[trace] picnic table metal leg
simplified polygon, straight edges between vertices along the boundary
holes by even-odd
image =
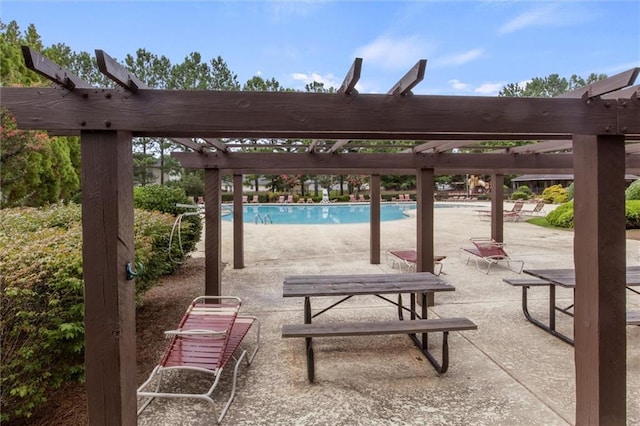
[[[549,316],[550,314],[549,321],[549,327],[551,331],[555,331],[556,327],[555,306],[556,308],[555,299],[555,285],[550,285],[549,288],[549,312],[550,310]]]
[[[416,301],[415,297],[415,293],[411,293],[410,296],[411,314],[410,318],[412,319],[410,320],[415,320],[416,318],[415,309]]]
[[[543,323],[532,316],[528,310],[528,301],[527,292],[530,286],[522,286],[522,307],[523,313],[526,319],[533,324],[538,327],[563,341],[573,346],[574,340],[555,330],[555,287],[553,284],[549,284],[550,289],[549,296],[549,308],[550,310],[549,325]]]
[[[427,319],[428,315],[427,308],[427,293],[422,292],[421,295],[422,308],[421,317],[423,319]],[[428,334],[426,333],[422,333],[422,349],[423,351],[427,351],[428,339]]]
[[[312,342],[312,338],[309,337],[305,338],[306,347],[307,369],[308,380],[311,384],[314,382],[315,374],[314,356]],[[306,296],[304,303],[304,324],[311,324],[312,320],[312,315],[310,303],[310,297]]]

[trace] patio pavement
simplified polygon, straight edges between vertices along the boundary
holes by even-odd
[[[280,330],[284,323],[303,322],[303,299],[282,297],[282,281],[286,274],[398,273],[385,262],[386,249],[416,247],[416,217],[381,223],[381,265],[369,264],[369,224],[341,225],[245,225],[245,269],[233,270],[233,233],[231,222],[223,222],[223,293],[242,297],[242,313],[258,316],[262,324],[261,347],[251,367],[241,366],[236,397],[222,423],[230,425],[560,425],[575,424],[575,395],[574,348],[525,321],[521,308],[521,291],[502,282],[502,278],[519,276],[501,265],[492,267],[488,275],[477,271],[473,261],[467,265],[458,260],[458,251],[472,237],[489,237],[491,223],[480,221],[469,205],[488,207],[484,202],[435,209],[435,254],[446,255],[443,279],[455,286],[456,291],[438,294],[430,317],[467,317],[478,325],[477,330],[449,334],[450,370],[440,377],[405,335],[315,339],[316,384],[306,382],[304,339],[281,339]],[[521,222],[506,222],[504,234],[508,254],[525,262],[525,268],[573,268],[573,232],[552,230]],[[137,420],[140,425],[201,425],[214,423],[208,405],[194,400],[174,400],[156,400]],[[627,327],[627,423],[640,425],[640,327]],[[343,304],[324,315],[333,318],[382,320],[395,318],[395,308],[376,297],[358,297]],[[547,307],[547,289],[530,290],[530,310],[543,318]],[[640,265],[640,241],[627,240],[627,265]],[[228,368],[216,396],[221,401],[229,392]],[[640,310],[640,296],[627,292],[629,309]],[[440,356],[440,333],[430,336],[430,348]],[[571,335],[571,320],[558,317],[558,328]],[[329,298],[312,299],[313,308],[330,305]],[[559,299],[573,300],[569,290],[558,290]],[[198,382],[191,376],[182,385],[195,386]]]

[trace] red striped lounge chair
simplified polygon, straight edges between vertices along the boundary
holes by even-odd
[[[181,320],[177,329],[165,332],[169,342],[166,350],[159,364],[155,367],[150,376],[137,390],[137,395],[141,403],[138,415],[156,398],[189,398],[203,400],[210,404],[215,421],[219,424],[223,419],[235,396],[238,368],[243,360],[250,365],[259,347],[260,325],[256,317],[238,315],[241,302],[239,298],[228,296],[202,296],[193,300]],[[174,374],[187,371],[198,372],[211,376],[209,389],[203,392],[185,393],[171,392],[171,371]],[[233,372],[232,387],[228,400],[218,415],[215,402],[212,396],[220,380],[223,370],[232,359],[235,363]],[[250,355],[241,346],[245,337],[253,325],[255,337],[255,346]]]
[[[405,268],[409,272],[415,272],[417,263],[417,251],[412,249],[392,249],[386,251],[386,257],[387,263],[391,265],[393,268],[398,267],[402,272]],[[442,272],[443,265],[442,262],[447,256],[434,256],[434,274],[439,276]]]
[[[516,260],[510,257],[504,250],[504,243],[500,243],[490,238],[470,238],[470,241],[473,243],[474,247],[461,248],[459,252],[460,259],[463,263],[468,264],[471,258],[474,257],[477,269],[487,274],[489,273],[491,266],[500,262],[506,262],[508,268],[514,272],[521,273],[523,269],[524,263],[522,260]],[[487,269],[480,268],[480,261],[487,263]]]

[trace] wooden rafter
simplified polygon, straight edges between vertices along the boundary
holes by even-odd
[[[555,140],[551,141],[547,141],[508,148],[506,151],[511,154],[532,153],[542,153],[559,151],[568,150],[572,149],[573,144],[572,140]]]
[[[193,150],[202,152],[204,150],[204,146],[194,141],[190,138],[172,138],[171,140],[186,147],[193,149]]]
[[[631,99],[640,98],[640,85],[635,85],[637,86],[633,86],[606,94],[601,97],[604,99]]]
[[[443,144],[447,143],[447,141],[439,140],[437,141],[432,141],[421,144],[412,148],[413,153],[414,152],[422,152],[426,151],[431,150]]]
[[[327,152],[330,153],[334,153],[336,152],[345,145],[349,143],[349,140],[338,140],[329,148]]]
[[[224,143],[217,139],[211,138],[203,138],[204,141],[215,148],[219,151],[223,152],[227,152],[228,151],[228,147]]]
[[[34,71],[57,84],[71,91],[82,88],[87,89],[94,87],[69,71],[64,69],[27,45],[21,47],[26,67],[31,70]]]
[[[423,80],[425,73],[427,61],[426,59],[421,59],[407,73],[407,74],[390,89],[388,93],[390,95],[396,95],[403,96],[411,94],[411,89]]]
[[[558,98],[592,98],[614,92],[633,84],[640,71],[640,67],[636,67],[624,72],[615,75],[605,79],[597,81],[586,86],[559,95]]]
[[[320,141],[317,139],[315,139],[311,141],[306,150],[308,153],[314,152]]]
[[[358,93],[355,87],[360,78],[361,74],[362,62],[362,58],[356,58],[342,84],[337,91],[339,93],[343,93],[347,95],[356,94]]]
[[[440,153],[445,152],[451,150],[455,148],[460,148],[469,147],[469,145],[473,145],[478,143],[482,141],[466,140],[461,140],[457,141],[452,141],[446,142],[433,149],[433,153]],[[478,147],[485,149],[489,149],[492,147]]]
[[[95,51],[98,67],[101,72],[110,79],[130,92],[135,93],[140,89],[146,89],[150,87],[143,82],[134,74],[121,65],[114,59],[102,50],[96,49]]]

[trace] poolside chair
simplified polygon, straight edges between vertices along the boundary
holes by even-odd
[[[359,196],[358,201],[361,202],[366,202],[366,200],[363,194],[359,194]]]
[[[523,269],[524,263],[522,260],[516,260],[511,258],[504,250],[504,243],[500,243],[490,238],[469,238],[475,247],[460,248],[459,253],[460,260],[467,265],[473,255],[475,259],[477,269],[486,274],[488,274],[492,265],[502,262],[506,262],[509,269],[517,273],[521,273]],[[486,270],[480,267],[480,261],[488,263]]]
[[[544,200],[539,200],[536,204],[533,208],[534,209],[529,210],[521,209],[519,213],[522,216],[527,216],[531,217],[536,216],[544,216],[543,209],[544,211],[545,204]]]
[[[259,199],[258,195],[254,195],[252,198],[251,203],[259,203]]]
[[[350,194],[349,202],[356,202],[356,199],[354,194]]]
[[[160,362],[151,373],[149,378],[138,388],[137,395],[143,402],[137,412],[139,416],[155,398],[187,398],[203,400],[210,404],[216,423],[220,424],[235,396],[238,368],[243,360],[250,365],[259,347],[260,325],[255,317],[238,315],[241,302],[239,298],[226,296],[201,296],[192,301],[181,320],[177,329],[165,332],[170,341]],[[192,393],[170,392],[171,378],[186,371],[203,373],[211,377],[209,389],[204,392]],[[220,380],[223,370],[232,359],[235,363],[232,379],[230,396],[218,416],[212,395]],[[255,323],[253,328],[256,336],[255,347],[249,356],[240,346],[244,338]]]
[[[412,249],[391,249],[386,251],[386,261],[393,268],[398,267],[402,272],[404,268],[409,272],[415,272],[417,263],[417,251]],[[434,274],[439,276],[442,272],[443,265],[442,262],[447,256],[434,256]]]
[[[307,204],[311,204],[315,203],[312,197],[308,197],[306,201]]]
[[[285,202],[285,198],[282,194],[281,196],[279,196],[277,203],[282,204],[286,203]]]
[[[248,202],[248,196],[244,196],[243,194],[242,198],[242,202],[243,204]]]
[[[293,201],[293,195],[288,195],[286,200],[285,203],[293,203],[294,199]]]

